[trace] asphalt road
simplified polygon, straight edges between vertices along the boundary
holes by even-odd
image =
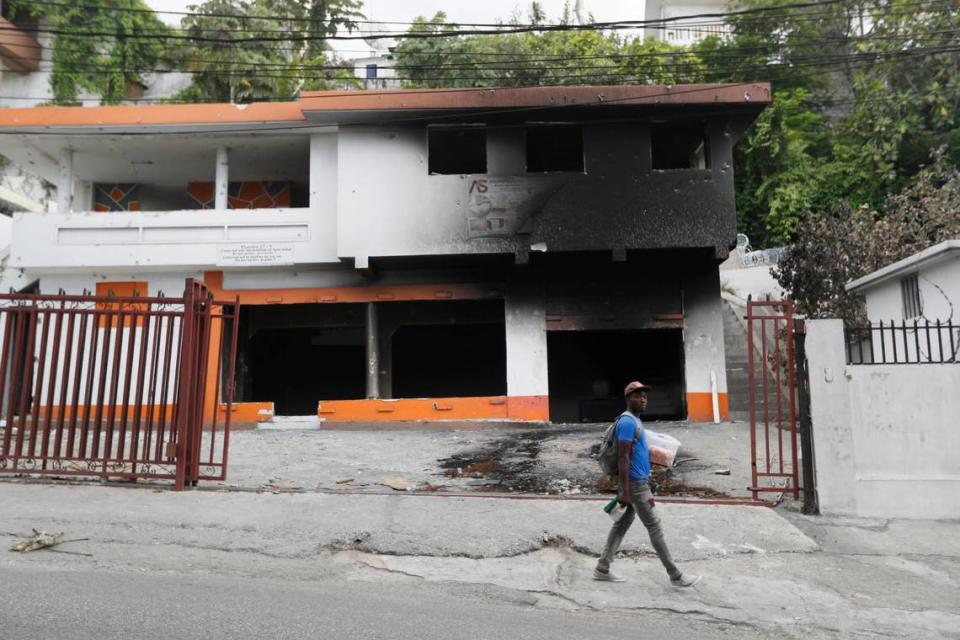
[[[682,615],[647,611],[638,614],[534,608],[523,601],[528,595],[447,584],[412,585],[408,582],[357,582],[334,580],[302,582],[169,574],[12,568],[0,566],[0,636],[6,640],[90,640],[251,639],[395,639],[438,640],[495,638],[508,640],[619,637],[654,638],[658,640],[756,637],[753,629],[737,625],[718,625]]]

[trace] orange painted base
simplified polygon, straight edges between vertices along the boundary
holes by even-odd
[[[258,422],[272,422],[274,415],[274,402],[243,402],[231,404],[231,428],[245,429],[252,428],[256,428]],[[226,413],[226,405],[220,404],[219,409],[218,423],[223,424]]]
[[[487,397],[410,399],[388,400],[354,400],[322,401],[318,403],[318,418],[330,422],[380,421],[504,420],[530,422],[547,422],[549,418],[549,402],[547,396],[493,396]]]
[[[688,392],[687,397],[688,420],[692,422],[713,422],[713,415],[712,394],[709,392]],[[718,393],[718,399],[719,411],[721,420],[727,420],[729,417],[728,393]]]

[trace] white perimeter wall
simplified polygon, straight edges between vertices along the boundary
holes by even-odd
[[[843,325],[841,320],[808,320],[806,346],[810,372],[811,403],[817,486],[821,511],[825,514],[848,514],[866,517],[893,517],[939,519],[960,517],[960,364],[885,365],[845,365]]]

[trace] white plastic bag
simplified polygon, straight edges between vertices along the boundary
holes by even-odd
[[[674,463],[681,444],[679,440],[669,435],[647,429],[646,431],[647,441],[650,452],[651,463],[667,467],[672,467]]]

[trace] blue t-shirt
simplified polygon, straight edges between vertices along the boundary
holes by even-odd
[[[629,473],[629,481],[644,481],[649,479],[650,469],[650,455],[645,430],[642,429],[642,423],[637,417],[636,422],[628,416],[621,416],[616,423],[616,432],[617,440],[632,442],[636,438],[637,424],[641,424],[640,437],[634,443]]]

